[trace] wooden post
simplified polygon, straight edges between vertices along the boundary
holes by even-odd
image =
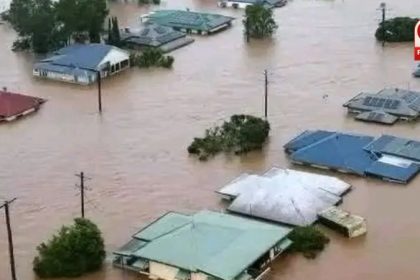
[[[98,94],[98,107],[99,113],[102,113],[102,104],[101,87],[101,72],[99,71],[97,71],[97,78]]]
[[[14,254],[13,240],[11,226],[9,208],[9,204],[10,204],[17,199],[15,198],[13,199],[5,202],[0,208],[4,207],[5,211],[6,224],[7,228],[8,239],[9,249],[10,263],[12,280],[17,280],[16,273],[15,263]]]
[[[267,70],[264,70],[265,80],[265,95],[264,93],[265,98],[264,98],[265,100],[265,102],[264,115],[267,120],[268,110],[268,74]]]

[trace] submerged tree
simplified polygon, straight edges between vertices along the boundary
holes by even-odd
[[[323,233],[313,226],[306,226],[304,227],[296,227],[291,233],[288,238],[293,242],[291,248],[292,251],[299,252],[303,253],[305,257],[310,258],[315,258],[318,252],[322,251],[324,249],[325,245],[329,243],[329,238],[323,234]]]
[[[384,21],[386,22],[380,24],[375,34],[376,39],[380,41],[395,42],[408,42],[414,40],[414,30],[417,23],[418,19],[414,18],[404,17],[397,17]]]
[[[203,138],[195,138],[188,148],[188,152],[198,156],[200,160],[206,160],[211,156],[223,151],[228,152],[233,152],[236,154],[245,153],[254,150],[261,149],[266,141],[269,134],[270,128],[268,121],[260,118],[248,115],[233,115],[229,121],[225,121],[221,126],[217,126],[211,129],[207,129]]]
[[[119,26],[117,17],[110,17],[108,21],[108,34],[107,43],[111,45],[118,46],[122,45],[121,44],[121,40]]]
[[[77,277],[89,272],[92,272],[100,269],[105,258],[104,242],[100,231],[96,225],[87,219],[78,218],[74,220],[74,224],[68,227],[64,226],[47,244],[41,243],[37,248],[39,254],[33,261],[33,268],[37,275],[42,278],[71,277]]]
[[[17,41],[14,45],[19,47],[26,46],[32,47],[35,52],[45,52],[59,48],[68,43],[74,38],[77,42],[81,38],[88,37],[91,42],[100,42],[100,34],[103,29],[103,24],[108,12],[106,5],[106,0],[59,0],[56,4],[49,0],[12,0],[10,10],[7,17],[13,27],[18,33],[19,37]]]
[[[278,27],[273,17],[272,10],[264,7],[263,5],[258,4],[256,5],[247,5],[245,12],[245,18],[243,22],[245,30],[245,34],[247,37],[260,38],[268,37],[272,36]]]

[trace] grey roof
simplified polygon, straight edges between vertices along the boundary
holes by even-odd
[[[420,142],[386,135],[377,138],[349,133],[319,131],[306,131],[286,144],[284,148],[294,163],[300,163],[312,165],[318,167],[324,167],[335,170],[362,175],[363,176],[368,175],[380,178],[389,181],[401,183],[406,183],[412,179],[420,170]]]
[[[420,114],[420,92],[395,88],[389,88],[381,90],[377,93],[361,93],[344,104],[343,106],[348,108],[351,111],[377,111],[375,112],[381,111],[400,117],[411,119],[417,118]]]
[[[387,124],[394,124],[398,119],[399,118],[395,116],[382,111],[367,111],[359,114],[355,117],[358,120],[370,122],[373,122]]]
[[[189,29],[203,31],[210,31],[221,26],[229,24],[234,18],[222,15],[216,14],[202,13],[183,10],[159,10],[151,13],[143,17],[148,18],[148,22],[155,23],[160,25],[172,27],[178,29]]]
[[[352,186],[334,177],[287,169],[272,168],[262,176],[255,175],[243,174],[227,185],[218,191],[218,193],[232,198],[233,202],[228,208],[229,211],[281,223],[300,226],[312,224],[317,220],[317,213],[322,210],[337,204],[342,200],[341,196],[345,194]]]
[[[390,155],[397,156],[420,162],[420,142],[408,139],[402,138],[397,137],[389,135],[383,135],[365,147],[365,150],[375,153],[389,154]]]
[[[166,44],[176,41],[181,45],[177,46],[185,45],[194,41],[192,38],[187,38],[186,34],[179,31],[175,31],[172,27],[163,26],[155,24],[148,24],[139,30],[135,30],[125,29],[121,30],[121,37],[122,41],[141,46],[150,47],[160,47]]]

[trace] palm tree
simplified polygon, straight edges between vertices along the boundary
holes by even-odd
[[[259,38],[270,37],[275,31],[278,27],[273,17],[272,9],[267,9],[262,5],[258,4],[256,5],[250,5],[246,7],[245,16],[243,23],[245,28],[245,32],[247,37],[249,36],[255,38]]]

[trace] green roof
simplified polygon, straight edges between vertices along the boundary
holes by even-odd
[[[261,256],[285,238],[290,232],[290,228],[226,214],[216,212],[202,211],[190,216],[172,212],[165,215],[135,235],[135,237],[151,240],[144,246],[132,254],[139,257],[170,265],[190,271],[200,271],[215,277],[228,280],[233,279],[238,276]]]
[[[204,31],[210,31],[223,25],[230,23],[234,18],[217,14],[212,14],[195,12],[180,10],[159,10],[153,12],[146,16],[150,22],[179,29],[180,28],[190,29]]]

